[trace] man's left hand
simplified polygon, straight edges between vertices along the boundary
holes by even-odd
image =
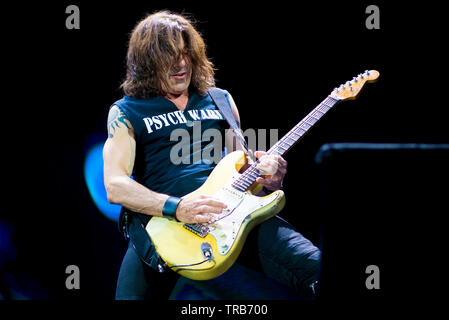
[[[262,174],[262,177],[257,177],[256,182],[264,185],[267,189],[272,190],[277,190],[281,188],[283,179],[287,171],[287,161],[279,155],[269,155],[262,151],[254,152],[255,157],[259,159],[259,162],[256,167]]]

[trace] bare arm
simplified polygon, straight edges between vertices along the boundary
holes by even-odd
[[[136,142],[134,136],[134,132],[130,123],[122,112],[116,105],[110,109],[108,120],[108,138],[103,149],[104,167],[104,178],[108,201],[112,203],[119,204],[128,208],[133,211],[151,215],[161,216],[163,206],[168,196],[154,192],[130,178],[134,166]]]
[[[113,106],[109,112],[108,121],[108,138],[103,149],[104,167],[104,180],[107,193],[108,202],[119,204],[133,211],[149,215],[162,216],[162,209],[169,195],[154,192],[130,178],[134,167],[136,143],[134,133],[131,124],[123,113],[117,106]],[[176,212],[177,218],[181,221],[192,223],[200,223],[209,222],[213,217],[213,213],[221,213],[225,205],[219,201],[210,196],[203,195],[195,198],[184,199],[180,202]]]

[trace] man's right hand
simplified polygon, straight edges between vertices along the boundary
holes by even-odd
[[[203,194],[196,197],[189,198],[183,199],[179,202],[176,212],[176,217],[179,221],[187,223],[207,223],[214,219],[216,214],[222,213],[223,209],[227,208],[226,204],[225,204],[216,198],[212,196]]]

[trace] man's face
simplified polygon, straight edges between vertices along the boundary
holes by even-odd
[[[184,92],[188,89],[191,80],[192,70],[189,60],[187,56],[182,56],[180,60],[174,63],[171,67],[168,72],[168,88],[166,88],[166,92],[174,95],[178,95]]]
[[[182,55],[179,61],[175,61],[168,70],[167,79],[168,88],[164,88],[167,93],[175,95],[179,95],[187,90],[190,84],[192,72],[191,64],[188,55]],[[181,37],[181,46],[184,47],[184,42]]]

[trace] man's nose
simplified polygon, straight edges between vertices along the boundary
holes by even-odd
[[[176,67],[180,68],[184,68],[186,65],[186,61],[184,56],[182,56],[178,62],[177,61]]]
[[[174,67],[177,69],[181,69],[185,67],[187,65],[186,58],[185,56],[182,56],[174,63]]]

